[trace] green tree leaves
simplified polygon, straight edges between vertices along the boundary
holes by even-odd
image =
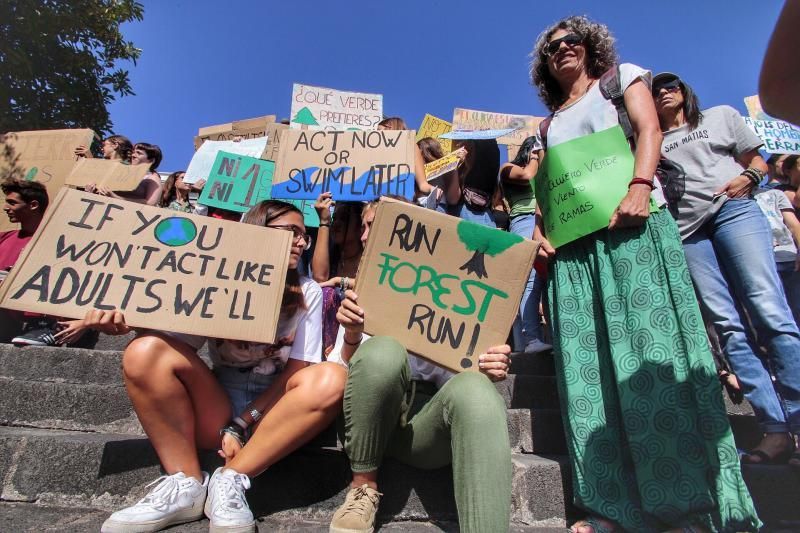
[[[120,30],[121,23],[143,19],[143,6],[134,0],[3,0],[0,4],[0,132],[39,129],[70,128],[90,128],[103,133],[111,132],[112,124],[106,106],[118,96],[132,95],[127,70],[118,66],[118,62],[131,61],[135,64],[142,51],[124,38]]]

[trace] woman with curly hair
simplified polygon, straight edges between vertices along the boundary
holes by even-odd
[[[552,114],[540,129],[542,166],[548,165],[544,150],[618,126],[625,110],[632,130],[633,173],[619,179],[628,182],[627,191],[610,217],[608,227],[560,245],[556,251],[547,239],[545,228],[555,229],[561,221],[538,218],[533,237],[543,242],[541,256],[549,260],[548,295],[560,398],[572,468],[575,504],[588,511],[588,518],[571,526],[574,533],[622,530],[653,531],[687,528],[696,531],[756,531],[760,524],[743,481],[736,451],[676,225],[669,213],[657,207],[651,214],[651,195],[660,204],[654,181],[662,138],[650,90],[651,73],[633,64],[618,65],[614,42],[607,27],[582,17],[569,17],[544,30],[533,49],[532,80]],[[604,95],[610,68],[618,81],[625,102],[618,107]]]

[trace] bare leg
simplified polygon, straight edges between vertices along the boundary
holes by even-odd
[[[128,393],[141,424],[155,449],[164,468],[168,474],[181,472],[202,481],[202,474],[197,454],[197,447],[214,449],[220,445],[219,429],[230,419],[231,409],[227,396],[208,367],[196,354],[192,348],[177,340],[156,334],[147,334],[134,340],[126,349],[123,358],[123,374]]]
[[[341,410],[342,400],[346,377],[346,370],[340,366],[333,363],[319,363],[307,367],[295,373],[287,382],[285,394],[278,401],[263,417],[245,447],[228,463],[227,467],[250,476],[255,476],[279,460],[309,441],[332,422]]]

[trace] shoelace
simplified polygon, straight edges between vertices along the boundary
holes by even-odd
[[[248,507],[244,495],[244,491],[250,488],[251,485],[248,476],[238,473],[233,475],[220,475],[215,483],[215,489],[219,497],[218,499],[224,507],[231,508],[239,510]]]
[[[366,516],[367,512],[367,508],[370,503],[374,506],[378,503],[379,499],[378,497],[384,495],[381,493],[377,493],[373,496],[368,493],[366,486],[355,487],[355,492],[352,499],[347,502],[347,505],[343,511],[343,514],[352,513],[362,516]]]
[[[141,500],[135,505],[139,506],[149,506],[160,510],[166,507],[171,503],[175,501],[180,488],[179,480],[174,475],[170,476],[162,476],[149,484],[145,488],[158,485],[153,489]]]

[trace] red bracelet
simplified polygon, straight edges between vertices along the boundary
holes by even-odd
[[[643,178],[635,177],[629,182],[628,186],[629,188],[633,185],[640,184],[649,186],[651,190],[655,190],[655,186],[652,180],[650,180]]]

